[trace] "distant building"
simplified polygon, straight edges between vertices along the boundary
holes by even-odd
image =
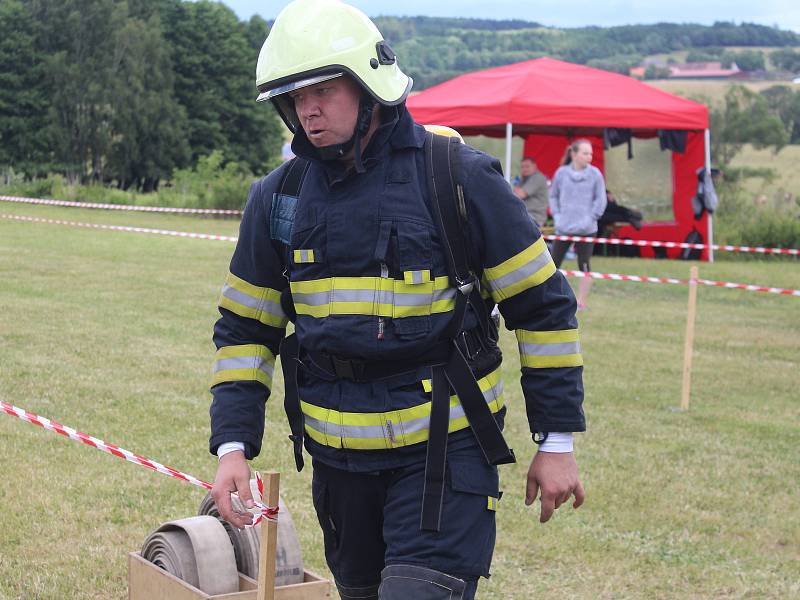
[[[737,76],[741,71],[734,62],[729,68],[723,68],[721,62],[704,62],[677,64],[668,66],[671,72],[670,79],[729,79]]]
[[[723,68],[721,62],[700,62],[677,64],[669,64],[663,65],[663,68],[669,70],[669,79],[707,79],[711,80],[728,79],[739,77],[742,72],[734,62],[730,68]],[[646,70],[646,66],[640,66],[629,69],[629,76],[644,80]]]

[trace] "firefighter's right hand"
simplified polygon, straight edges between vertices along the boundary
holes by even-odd
[[[250,482],[251,474],[249,466],[242,451],[237,450],[226,454],[219,460],[217,471],[211,494],[222,518],[232,525],[240,529],[251,524],[253,518],[251,513],[234,510],[231,501],[231,493],[236,492],[241,500],[247,508],[253,508],[254,504],[250,488]]]

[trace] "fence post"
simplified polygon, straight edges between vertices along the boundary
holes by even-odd
[[[259,558],[258,583],[257,600],[275,600],[275,583],[277,536],[278,522],[265,519],[261,523],[261,534]],[[279,473],[268,471],[263,478],[266,488],[267,495],[261,501],[268,506],[279,506]]]

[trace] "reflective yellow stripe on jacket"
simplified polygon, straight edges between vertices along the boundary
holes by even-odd
[[[223,382],[254,380],[260,382],[268,388],[271,388],[275,362],[275,357],[269,349],[265,346],[253,344],[243,345],[222,347],[216,352],[211,387]]]
[[[290,283],[293,300],[297,314],[321,318],[336,314],[349,314],[398,318],[413,316],[421,316],[452,311],[455,306],[456,289],[449,287],[448,276],[444,276],[426,281],[421,277],[422,283],[408,283],[404,280],[376,277],[336,277],[303,281],[294,281]]]
[[[369,413],[341,412],[317,406],[301,400],[301,407],[305,417],[305,431],[312,439],[321,444],[333,447],[365,450],[388,449],[404,446],[426,441],[428,436],[431,405],[430,401],[414,407],[393,411]],[[477,382],[492,413],[496,413],[503,407],[502,390],[503,385],[499,368]],[[468,427],[468,422],[457,396],[453,395],[450,399],[450,413],[449,432],[459,431]],[[430,391],[430,380],[421,382],[426,391]]]
[[[493,299],[498,303],[543,283],[556,272],[556,267],[551,258],[543,237],[540,237],[536,242],[521,252],[496,266],[484,269],[484,278],[491,290]]]
[[[280,303],[281,292],[271,288],[256,286],[228,272],[218,305],[240,316],[257,320],[264,324],[279,328],[285,327],[288,321]]]
[[[557,331],[531,331],[516,329],[516,335],[518,340],[521,364],[522,367],[537,368],[554,368],[582,366],[583,362],[577,328],[573,329]]]

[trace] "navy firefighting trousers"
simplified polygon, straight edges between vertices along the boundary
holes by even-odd
[[[474,598],[479,576],[488,576],[495,539],[495,511],[499,494],[498,470],[487,463],[479,448],[472,446],[448,452],[446,481],[440,532],[420,530],[420,521],[425,466],[424,459],[405,467],[367,473],[348,472],[313,461],[313,501],[323,533],[326,559],[343,600],[358,599],[470,600]]]

